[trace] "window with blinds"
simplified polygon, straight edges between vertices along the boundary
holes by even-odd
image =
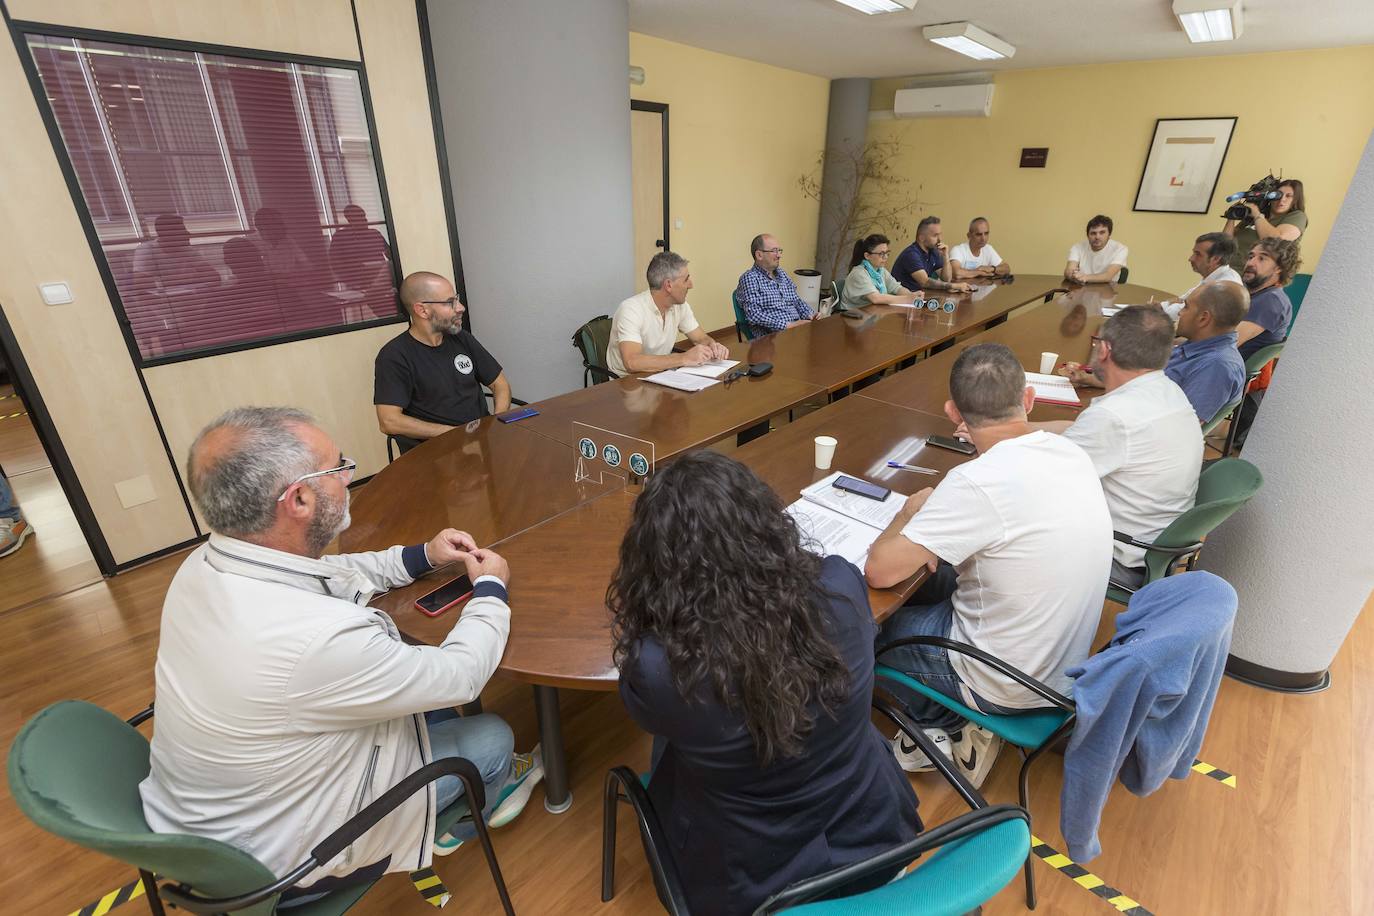
[[[397,317],[396,274],[359,75],[354,69],[29,33],[27,43],[118,292],[119,307],[146,364]]]

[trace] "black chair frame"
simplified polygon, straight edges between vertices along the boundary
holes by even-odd
[[[400,451],[400,444],[397,436],[391,435],[387,435],[387,446],[388,464],[394,461]],[[511,400],[513,406],[528,406],[528,402],[514,397]],[[494,401],[494,395],[488,390],[484,389],[483,393],[488,400]]]
[[[1175,573],[1180,562],[1186,559],[1185,570],[1192,570],[1198,555],[1204,544],[1200,541],[1177,547],[1168,547],[1143,541],[1121,532],[1113,531],[1113,537],[1115,541],[1143,549],[1171,555],[1171,559],[1165,569],[1164,577]],[[1138,588],[1111,581],[1111,586],[1129,594],[1134,594]]]
[[[1029,819],[1028,776],[1031,765],[1070,733],[1076,721],[1076,707],[1071,700],[1002,660],[970,645],[939,636],[912,636],[893,641],[877,648],[874,655],[880,660],[883,654],[893,649],[909,645],[935,646],[967,656],[989,667],[1045,700],[1047,704],[1067,712],[1069,717],[1043,742],[1029,751],[1018,748],[1024,760],[1018,774],[1018,794],[1020,806],[1026,810]],[[982,799],[943,753],[936,751],[924,732],[906,717],[894,718],[889,711],[879,707],[879,711],[891,718],[912,742],[920,746],[937,770],[948,780],[971,807],[980,807],[976,802]],[[1027,908],[1036,909],[1037,899],[1032,868],[1033,855],[1029,853],[1024,868]]]
[[[475,766],[466,758],[450,757],[434,761],[406,776],[315,846],[306,860],[277,881],[258,889],[232,897],[210,898],[195,895],[191,887],[183,883],[156,887],[157,893],[151,893],[156,879],[150,874],[140,869],[150,906],[156,916],[163,916],[162,900],[188,912],[210,916],[240,910],[262,902],[296,885],[314,870],[330,861],[427,784],[447,775],[457,776],[463,784],[469,812],[462,820],[472,820],[505,913],[510,916],[515,914],[481,811],[485,804],[485,787]],[[153,717],[155,708],[151,705],[127,720],[128,724],[136,726]]]

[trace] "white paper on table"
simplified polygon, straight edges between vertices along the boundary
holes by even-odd
[[[1105,317],[1111,317],[1118,313],[1124,306],[1103,306],[1100,308],[1101,314]]]
[[[689,374],[680,370],[666,370],[643,378],[643,381],[649,382],[682,391],[693,392],[699,391],[719,383],[719,379],[705,378],[699,375]]]
[[[708,378],[718,379],[733,367],[739,364],[738,360],[719,359],[707,362],[699,366],[690,366],[680,367],[677,371]]]
[[[835,488],[832,483],[840,476],[857,476],[835,472],[806,488],[800,493],[803,499],[841,514],[853,520],[874,527],[880,534],[904,506],[906,498],[902,493],[891,492],[885,500],[880,501]]]
[[[860,568],[872,544],[882,531],[803,498],[787,507],[786,511],[795,519],[802,534],[802,543],[808,549],[822,556],[839,555]]]
[[[1027,372],[1026,377],[1027,384],[1035,389],[1035,400],[1044,402],[1069,406],[1081,406],[1081,400],[1077,391],[1069,380],[1061,376]]]

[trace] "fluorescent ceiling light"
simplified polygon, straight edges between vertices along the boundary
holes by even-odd
[[[963,55],[980,60],[994,60],[1013,57],[1015,50],[1014,46],[1009,44],[968,22],[956,22],[924,27],[923,34],[926,39]]]
[[[1173,12],[1190,40],[1195,43],[1233,40],[1242,33],[1241,0],[1173,0]]]
[[[867,14],[891,13],[914,9],[917,0],[838,0],[838,2]]]

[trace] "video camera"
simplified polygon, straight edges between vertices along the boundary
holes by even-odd
[[[1230,220],[1248,220],[1249,212],[1245,205],[1247,202],[1256,204],[1264,216],[1268,217],[1272,206],[1272,202],[1280,197],[1279,186],[1280,180],[1271,173],[1253,184],[1247,191],[1235,193],[1226,198],[1227,204],[1234,204],[1223,213],[1223,218]]]

